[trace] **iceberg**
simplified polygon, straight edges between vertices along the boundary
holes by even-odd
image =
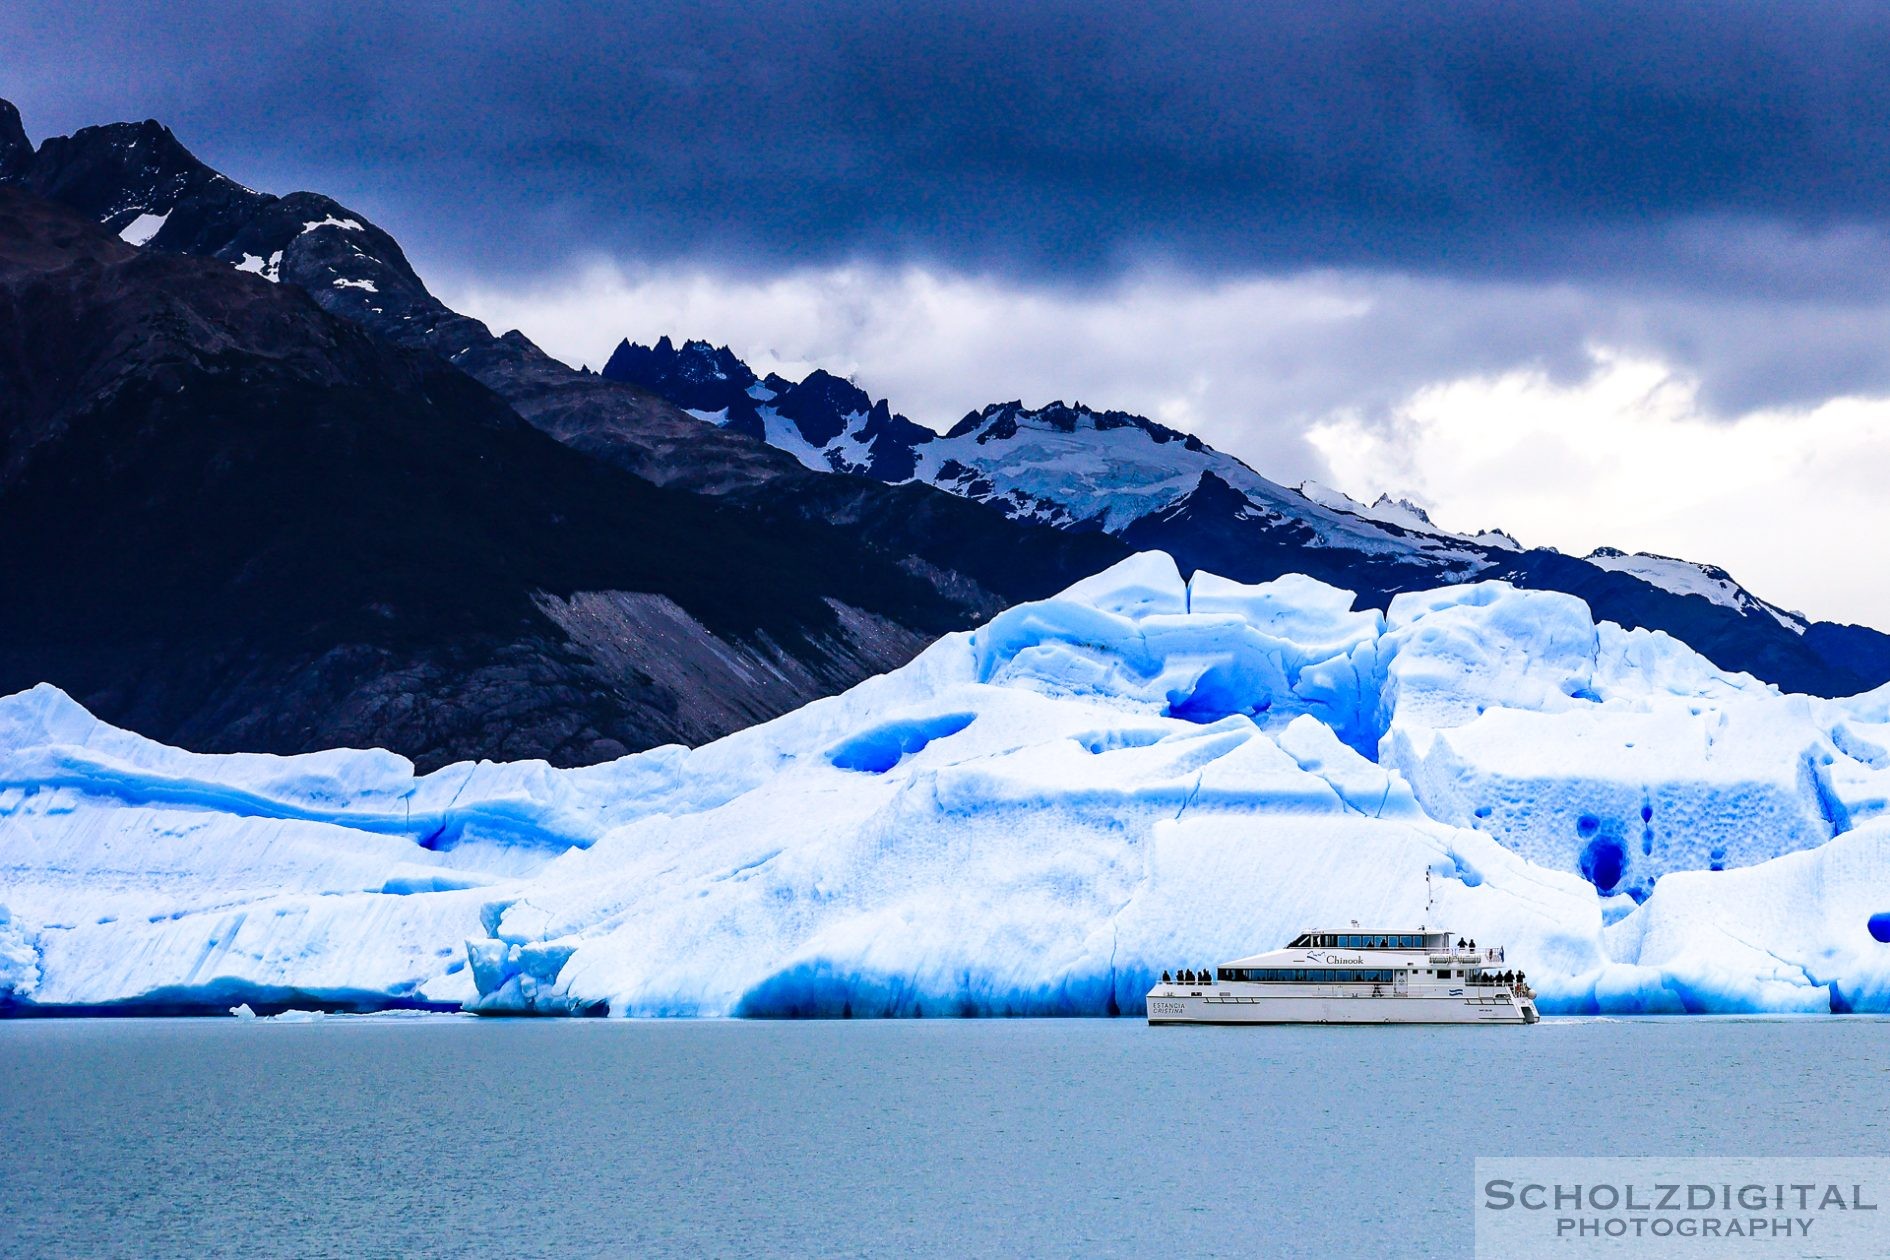
[[[585,769],[479,762],[419,775],[398,755],[345,749],[292,757],[183,753],[106,725],[51,685],[0,700],[0,1006],[19,1011],[466,1009],[504,1014],[825,1017],[1141,1014],[1143,994],[1163,968],[1199,967],[1349,921],[1438,926],[1509,946],[1550,1013],[1890,1011],[1890,688],[1835,702],[1807,698],[1722,670],[1668,635],[1595,622],[1580,599],[1488,581],[1398,597],[1382,615],[1305,576],[1246,587],[1145,552],[1065,591],[940,640],[903,668],[700,748],[665,747]]]

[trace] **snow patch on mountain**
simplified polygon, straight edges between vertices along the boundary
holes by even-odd
[[[304,221],[300,234],[305,234],[324,228],[331,227],[346,231],[361,232],[365,230],[361,222],[352,218],[340,218],[329,214],[321,219]]]
[[[160,214],[141,213],[119,232],[120,239],[134,246],[141,247],[153,239],[164,226],[171,214],[168,210]]]
[[[283,251],[277,249],[266,259],[254,254],[244,253],[240,261],[233,264],[235,270],[259,275],[272,283],[279,283]]]

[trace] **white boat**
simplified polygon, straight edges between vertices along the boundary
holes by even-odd
[[[1146,996],[1149,1024],[1395,1023],[1454,1024],[1533,1024],[1540,1018],[1522,972],[1506,968],[1503,949],[1442,931],[1367,931],[1356,927],[1303,933],[1284,948],[1199,970],[1184,968],[1166,973]]]

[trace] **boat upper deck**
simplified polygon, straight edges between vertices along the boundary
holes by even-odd
[[[1395,961],[1412,966],[1418,965],[1420,957],[1428,965],[1472,968],[1502,964],[1505,960],[1503,947],[1479,947],[1474,940],[1443,931],[1370,931],[1354,928],[1303,933],[1283,948],[1221,964],[1232,969],[1287,963],[1363,962],[1365,953],[1407,955]],[[1333,957],[1333,950],[1354,957]]]

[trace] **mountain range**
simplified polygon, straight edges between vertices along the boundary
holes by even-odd
[[[1814,621],[1754,596],[1716,566],[1604,547],[1583,558],[1523,545],[1500,529],[1465,535],[1438,528],[1418,506],[1384,497],[1368,505],[1319,484],[1284,487],[1195,437],[1134,414],[1059,402],[1037,407],[1013,400],[968,413],[943,435],[909,420],[847,380],[818,369],[799,381],[757,373],[725,347],[662,338],[653,347],[622,342],[602,370],[604,377],[638,385],[682,407],[707,426],[756,438],[792,455],[808,468],[902,484],[925,484],[1003,510],[1011,519],[1118,538],[1137,550],[1166,550],[1189,572],[1203,568],[1251,583],[1298,571],[1357,593],[1364,605],[1383,609],[1397,592],[1492,579],[1580,596],[1600,618],[1632,628],[1664,629],[1728,669],[1744,671],[1789,690],[1829,696],[1858,693],[1890,679],[1890,637],[1869,628]]]
[[[982,408],[939,435],[827,371],[788,382],[700,341],[621,346],[600,375],[565,366],[515,331],[499,335],[436,299],[393,238],[361,214],[317,193],[261,194],[207,167],[157,121],[93,127],[32,146],[13,106],[0,101],[0,575],[0,693],[51,680],[104,719],[195,750],[300,752],[346,744],[387,746],[428,768],[475,756],[586,763],[667,742],[702,743],[900,665],[931,640],[1150,548],[1246,582],[1302,571],[1382,607],[1396,592],[1488,577],[1582,596],[1601,619],[1671,632],[1724,667],[1817,695],[1853,693],[1890,680],[1890,635],[1813,621],[1764,603],[1712,567],[1609,551],[1582,558],[1438,529],[1412,506],[1276,484],[1194,437],[1119,411],[1014,402]]]

